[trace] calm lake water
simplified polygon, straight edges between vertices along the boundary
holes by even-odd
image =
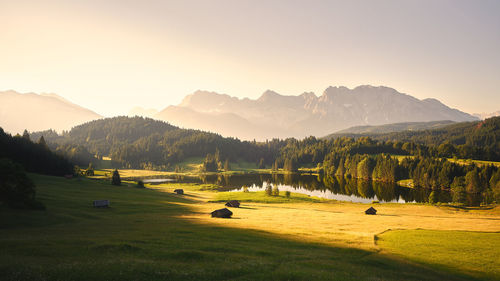
[[[175,176],[167,178],[165,177],[153,179],[143,179],[145,183],[157,184],[169,182],[216,184],[221,192],[229,192],[242,191],[245,185],[249,191],[262,191],[268,186],[278,186],[279,191],[288,191],[322,198],[363,203],[370,203],[377,200],[381,203],[427,203],[432,190],[421,188],[408,188],[400,186],[394,183],[387,183],[354,179],[349,179],[334,177],[303,174],[244,174],[240,175],[220,175],[198,176]],[[451,193],[447,191],[437,190],[435,192],[437,201],[445,203],[451,202],[452,198]],[[468,195],[467,204],[472,206],[476,206],[480,204],[481,200],[480,196]]]

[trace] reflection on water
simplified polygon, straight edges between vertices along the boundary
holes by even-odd
[[[172,182],[176,180],[175,179],[167,178],[159,178],[157,179],[144,179],[143,181],[144,183],[155,184],[159,184],[168,182]]]
[[[249,191],[258,191],[263,190],[269,185],[273,186],[277,185],[280,191],[287,191],[299,193],[322,198],[365,203],[371,203],[372,201],[400,203],[425,203],[429,201],[429,196],[432,190],[420,188],[414,188],[412,189],[400,186],[394,183],[387,183],[354,179],[350,179],[327,176],[318,176],[306,174],[244,174],[242,175],[213,175],[192,177],[184,176],[175,176],[168,179],[173,179],[177,182],[194,183],[215,184],[219,186],[219,191],[242,191],[245,185]],[[437,202],[452,202],[451,194],[447,191],[437,190],[434,191]],[[478,205],[481,201],[479,196],[468,195],[468,205]]]

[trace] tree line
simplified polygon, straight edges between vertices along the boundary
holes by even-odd
[[[318,167],[326,174],[344,177],[361,178],[393,182],[403,179],[412,178],[415,186],[436,189],[446,189],[455,186],[457,190],[465,187],[465,192],[481,193],[488,192],[492,193],[498,181],[494,176],[498,170],[494,167],[462,166],[443,159],[457,157],[483,160],[496,159],[499,150],[500,118],[491,118],[482,122],[460,123],[436,130],[415,133],[417,140],[409,140],[404,134],[414,134],[410,132],[389,134],[393,137],[341,137],[333,139],[321,139],[310,137],[300,140],[292,138],[286,139],[274,139],[263,142],[243,141],[233,138],[226,138],[214,133],[179,128],[162,121],[139,117],[117,117],[92,121],[76,127],[60,136],[51,131],[41,132],[32,135],[45,137],[50,148],[76,163],[88,163],[109,155],[120,167],[169,170],[174,170],[178,163],[190,157],[199,157],[205,159],[202,164],[203,171],[230,170],[230,162],[246,161],[254,163],[260,168],[284,169],[292,172],[303,166]],[[389,155],[408,156],[401,161]]]

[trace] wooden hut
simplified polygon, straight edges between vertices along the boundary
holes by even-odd
[[[180,195],[184,194],[184,193],[183,189],[175,189],[174,192]]]
[[[371,207],[365,211],[365,214],[368,215],[376,215],[377,211],[375,208]]]
[[[109,200],[97,200],[93,201],[93,206],[99,208],[105,208],[109,207],[110,203]]]
[[[219,209],[212,212],[211,211],[211,215],[212,217],[223,218],[231,218],[232,214],[233,214],[229,209],[225,208],[221,209]]]
[[[225,206],[230,207],[239,208],[240,204],[240,202],[236,200],[232,200],[228,201],[225,205]]]

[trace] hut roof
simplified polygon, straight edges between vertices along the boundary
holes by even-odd
[[[377,211],[375,208],[371,207],[365,211],[365,214],[375,215]]]
[[[225,205],[225,206],[230,207],[234,207],[238,208],[240,206],[240,202],[236,200],[232,200],[228,201]]]

